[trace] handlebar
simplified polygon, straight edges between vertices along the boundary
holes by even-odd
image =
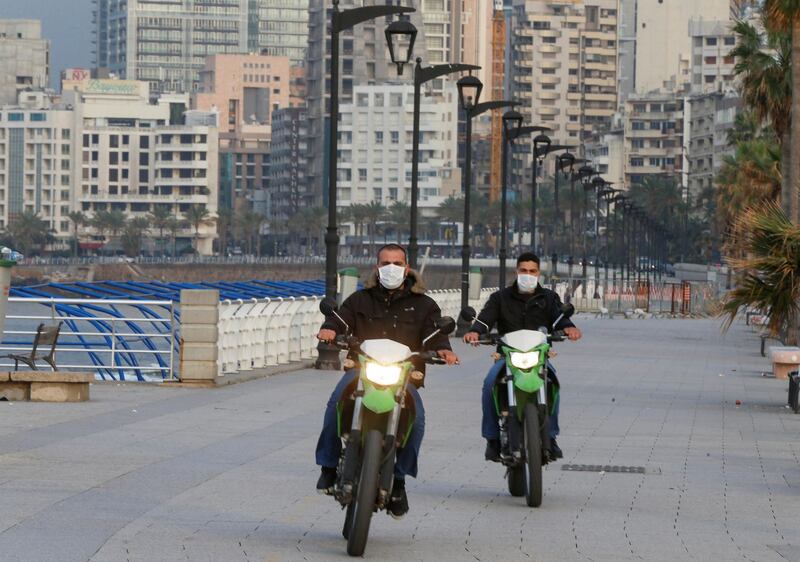
[[[425,352],[421,352],[416,355],[426,363],[429,364],[445,365],[446,361],[442,358],[434,351],[429,351]]]
[[[356,349],[361,345],[362,341],[354,336],[344,335],[337,335],[332,344],[345,351],[352,349]],[[446,365],[446,361],[440,357],[438,355],[435,351],[426,351],[424,352],[419,352],[417,355],[421,360],[428,364]]]

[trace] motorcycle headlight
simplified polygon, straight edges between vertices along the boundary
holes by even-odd
[[[390,386],[398,383],[400,379],[403,370],[400,365],[384,365],[374,362],[367,362],[366,367],[366,378],[375,384],[383,386]]]
[[[531,352],[512,352],[510,355],[511,364],[515,367],[525,370],[530,369],[539,363],[539,351],[533,351]]]

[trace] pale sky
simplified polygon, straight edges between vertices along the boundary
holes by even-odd
[[[51,86],[56,87],[61,70],[70,67],[80,67],[89,68],[92,60],[92,34],[91,13],[93,6],[91,0],[0,0],[0,19],[38,19],[42,21],[42,35],[51,41]]]

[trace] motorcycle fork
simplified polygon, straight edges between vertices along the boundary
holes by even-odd
[[[507,390],[508,408],[507,428],[510,453],[516,459],[521,458],[522,442],[522,429],[517,411],[518,407],[515,390],[513,376],[507,366],[505,381]]]
[[[545,456],[545,462],[549,461],[550,442],[549,431],[549,413],[547,396],[548,392],[547,363],[544,364],[540,373],[543,383],[538,392],[538,404],[537,411],[544,413],[539,416],[540,431],[543,455]]]
[[[383,458],[381,466],[377,504],[377,509],[383,509],[388,502],[389,496],[393,486],[395,460],[396,462],[397,434],[402,411],[405,406],[405,402],[407,391],[408,379],[407,377],[404,383],[395,396],[395,405],[388,419],[386,429],[384,443]]]
[[[359,379],[356,391],[350,432],[346,438],[343,437],[343,452],[340,464],[340,485],[336,496],[342,505],[348,505],[352,500],[360,453],[362,429],[362,421],[363,407],[362,403],[363,389],[363,384]]]

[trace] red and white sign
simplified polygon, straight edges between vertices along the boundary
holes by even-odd
[[[62,79],[66,81],[81,81],[89,79],[91,76],[90,70],[79,68],[68,68],[63,71],[62,75]]]

